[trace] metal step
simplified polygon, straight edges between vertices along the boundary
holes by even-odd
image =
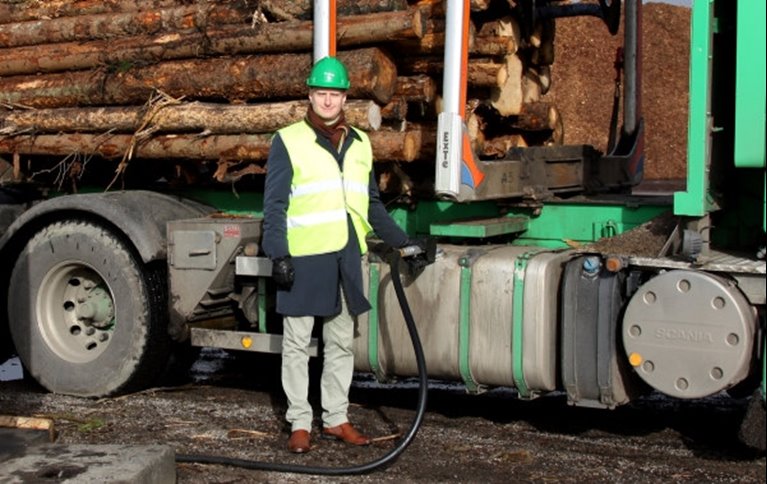
[[[192,346],[204,347],[212,347],[225,349],[267,353],[281,353],[282,341],[282,336],[277,334],[258,333],[239,331],[208,329],[204,328],[191,328],[191,342]],[[311,338],[309,348],[309,356],[313,357],[318,356],[318,342],[317,338]]]

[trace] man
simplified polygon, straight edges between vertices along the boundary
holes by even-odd
[[[307,80],[310,105],[305,119],[279,130],[273,139],[268,161],[264,201],[264,223],[263,250],[273,263],[273,278],[277,285],[277,311],[284,316],[282,356],[282,384],[288,400],[287,420],[292,427],[287,449],[296,453],[308,452],[311,447],[312,409],[308,401],[308,349],[315,316],[323,320],[324,361],[321,378],[322,436],[341,440],[354,445],[367,445],[371,441],[350,424],[347,416],[348,394],[352,379],[354,359],[353,354],[354,317],[371,308],[363,293],[361,257],[367,250],[365,238],[373,230],[384,242],[396,248],[409,243],[407,236],[391,219],[380,200],[372,167],[372,148],[367,134],[346,124],[343,110],[350,82],[345,67],[334,57],[325,57],[315,64]]]

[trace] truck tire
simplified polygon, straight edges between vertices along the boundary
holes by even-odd
[[[27,372],[44,387],[52,392],[91,397],[101,397],[138,390],[152,383],[155,376],[161,373],[167,361],[169,342],[165,307],[164,272],[144,265],[129,245],[107,229],[89,221],[69,220],[47,225],[31,239],[19,256],[11,276],[8,305],[9,327],[16,350]]]
[[[767,434],[766,427],[767,407],[762,390],[758,388],[754,392],[749,401],[738,435],[739,440],[748,447],[760,452],[767,450]]]

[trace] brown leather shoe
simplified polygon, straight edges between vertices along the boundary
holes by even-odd
[[[311,448],[310,441],[310,433],[305,430],[297,430],[292,432],[288,442],[288,451],[295,453],[304,453],[308,452]]]
[[[353,445],[366,445],[370,444],[370,439],[367,437],[359,433],[350,423],[347,422],[335,427],[324,428],[321,435],[325,438],[334,438]]]

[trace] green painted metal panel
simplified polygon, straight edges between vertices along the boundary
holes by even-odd
[[[471,299],[471,291],[472,271],[467,261],[462,261],[462,265],[460,274],[459,331],[459,371],[468,392],[477,392],[480,390],[479,386],[472,376],[470,365],[470,349]]]
[[[409,234],[430,234],[431,224],[450,223],[456,220],[461,220],[473,218],[486,218],[497,217],[501,215],[496,203],[492,202],[458,203],[446,201],[420,201],[414,208],[396,207],[388,210],[399,226]]]
[[[612,205],[592,204],[553,204],[543,207],[539,215],[530,219],[527,231],[514,241],[514,245],[535,245],[552,248],[569,246],[575,243],[589,243],[602,238],[620,234],[646,222],[670,209],[670,205],[649,205],[631,206],[616,204]]]
[[[512,221],[508,227],[501,224],[497,227],[482,226],[482,222],[478,223],[479,227],[472,227],[466,223],[453,223],[458,220],[465,220],[470,218],[489,219],[502,217],[496,203],[483,203],[461,204],[449,202],[420,202],[414,211],[396,207],[392,212],[396,222],[410,234],[416,233],[461,238],[472,238],[496,235],[504,232],[513,237],[514,245],[535,245],[554,248],[565,247],[571,242],[591,242],[603,237],[620,234],[637,226],[672,208],[670,200],[664,196],[654,199],[628,203],[618,201],[611,203],[563,202],[552,203],[538,209],[522,208],[508,211],[504,216],[507,220],[526,219],[526,229],[517,236],[515,230],[523,227]]]
[[[713,43],[713,0],[698,0],[693,2],[691,22],[691,42],[689,88],[688,154],[686,191],[674,193],[674,213],[678,215],[693,216],[704,216],[708,207],[708,198],[707,167],[710,150],[711,114],[711,76]]]
[[[767,2],[761,0],[741,1],[737,5],[737,32],[735,118],[735,144],[734,151],[736,167],[765,168],[765,138],[766,134],[765,117],[767,110],[767,92],[765,80],[765,61],[767,54],[767,46],[765,33]]]
[[[517,216],[515,217],[503,217],[488,219],[479,219],[441,224],[431,224],[430,229],[431,235],[476,238],[484,238],[497,236],[514,234],[525,231],[527,228],[528,217]]]
[[[261,333],[267,333],[267,327],[266,322],[267,320],[267,299],[268,295],[266,287],[266,278],[262,277],[259,277],[257,282],[258,312],[258,331]]]
[[[383,380],[384,376],[381,371],[378,352],[379,346],[379,314],[378,297],[380,281],[380,271],[377,264],[371,263],[369,267],[369,300],[371,308],[368,314],[368,359],[371,370],[379,380]]]
[[[523,358],[524,347],[523,342],[524,302],[524,285],[525,273],[531,253],[526,253],[516,259],[515,262],[513,288],[512,327],[512,377],[520,397],[530,397],[530,392],[524,377]]]

